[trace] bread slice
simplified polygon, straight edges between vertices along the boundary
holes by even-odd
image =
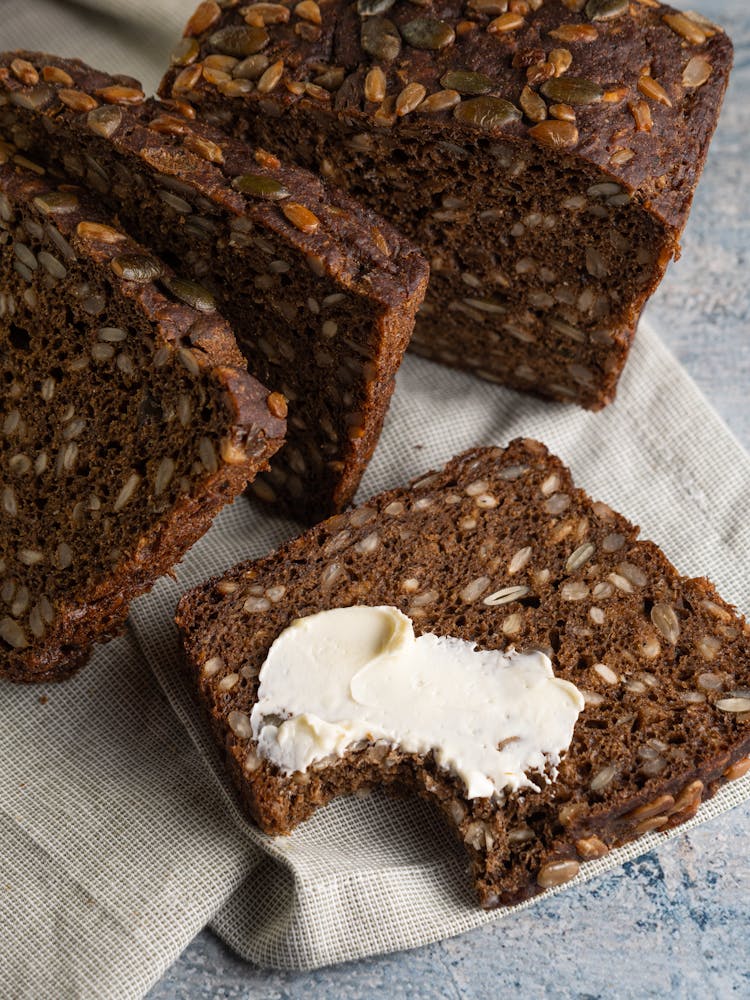
[[[104,74],[77,61],[27,52],[0,54],[0,132],[46,169],[88,186],[134,237],[160,254],[181,273],[208,289],[233,327],[252,374],[288,399],[290,408],[287,444],[254,487],[259,496],[312,523],[348,505],[375,446],[427,279],[427,264],[415,248],[375,215],[310,174],[197,122],[189,105],[146,101],[137,81]]]
[[[86,660],[93,642],[108,638],[122,628],[129,602],[174,565],[222,507],[239,494],[284,440],[283,397],[272,394],[248,374],[230,329],[206,298],[195,308],[184,303],[189,285],[119,230],[78,191],[52,182],[12,149],[0,143],[0,466],[0,676],[19,682],[64,679]]]
[[[269,834],[285,834],[334,796],[377,785],[418,793],[436,805],[467,849],[479,898],[485,908],[516,902],[573,878],[581,864],[651,830],[667,830],[687,820],[718,786],[747,772],[750,761],[750,629],[707,580],[683,578],[653,543],[637,540],[637,527],[575,487],[567,469],[538,442],[517,439],[507,447],[470,451],[406,488],[383,493],[352,512],[332,518],[268,557],[241,565],[183,597],[176,617],[193,679],[248,815]],[[326,609],[355,605],[393,605],[412,618],[416,632],[461,637],[485,649],[543,650],[550,656],[556,675],[576,684],[586,701],[557,777],[540,791],[506,795],[505,801],[466,797],[466,789],[449,771],[438,768],[430,754],[420,757],[380,744],[356,745],[343,756],[286,777],[258,755],[249,720],[258,690],[258,673],[272,642],[291,621]]]
[[[732,45],[725,33],[696,14],[686,15],[653,0],[522,0],[518,3],[450,0],[437,4],[382,0],[332,0],[319,4],[200,3],[175,49],[159,93],[189,102],[201,117],[319,173],[383,215],[422,248],[431,263],[430,286],[416,325],[411,348],[421,355],[524,390],[598,410],[612,400],[630,348],[638,316],[674,256],[717,120],[732,61]]]

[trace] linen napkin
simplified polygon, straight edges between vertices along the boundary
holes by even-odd
[[[242,818],[177,659],[173,613],[180,592],[242,559],[264,554],[299,529],[240,497],[186,557],[173,580],[166,578],[133,606],[127,634],[98,650],[89,665],[66,685],[39,687],[0,686],[0,997],[140,997],[208,921],[241,956],[266,965],[301,969],[422,944],[510,915],[512,908],[486,913],[475,906],[461,851],[429,808],[420,802],[372,798],[337,801],[287,838],[267,839]],[[656,540],[683,573],[712,576],[724,597],[749,611],[750,461],[649,326],[642,324],[615,404],[599,415],[538,401],[411,356],[403,364],[383,436],[362,484],[360,499],[438,466],[468,446],[504,443],[518,435],[538,437],[571,466],[578,485],[641,523],[643,536]],[[111,71],[130,72],[154,87],[169,47],[193,5],[172,0],[102,0],[98,7],[132,19],[120,21],[48,0],[31,0],[2,13],[0,44],[79,54]],[[750,798],[750,776],[722,789],[689,824],[667,835],[653,834],[586,866],[572,885],[587,880]]]

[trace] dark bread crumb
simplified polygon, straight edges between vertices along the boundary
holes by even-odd
[[[515,387],[598,410],[613,398],[642,307],[674,257],[718,116],[733,56],[728,36],[697,15],[685,16],[660,3],[614,0],[528,0],[516,5],[453,0],[435,4],[334,0],[330,3],[267,8],[235,3],[202,5],[174,52],[159,93],[189,103],[205,119],[314,170],[388,218],[423,249],[431,264],[431,281],[411,345],[417,353]]]
[[[0,144],[0,173],[0,459],[0,676],[16,681],[62,680],[88,659],[92,644],[120,631],[130,602],[175,565],[224,505],[240,492],[282,443],[285,425],[272,394],[248,374],[229,327],[216,313],[191,308],[172,294],[179,281],[167,266],[113,226],[80,189],[58,185],[25,164],[24,158]]]
[[[427,281],[427,264],[412,244],[373,213],[311,174],[195,120],[193,110],[179,103],[146,100],[136,81],[119,81],[80,62],[37,53],[0,53],[0,134],[53,174],[90,187],[127,230],[198,284],[187,289],[193,300],[212,296],[232,326],[253,375],[289,399],[288,442],[254,486],[255,493],[311,524],[349,504],[376,444],[400,364]]]
[[[682,578],[653,542],[637,540],[638,528],[573,485],[569,471],[538,442],[517,439],[507,448],[469,451],[406,489],[386,492],[353,511],[328,520],[264,559],[244,564],[184,596],[176,617],[190,671],[248,815],[270,834],[285,834],[331,798],[373,785],[417,792],[437,805],[468,850],[480,903],[488,907],[519,901],[575,876],[581,863],[651,830],[667,830],[687,820],[723,782],[739,777],[750,765],[750,628],[707,580]],[[261,667],[271,643],[292,620],[324,609],[354,605],[395,605],[414,620],[415,631],[459,636],[488,649],[542,649],[551,657],[556,674],[578,685],[587,700],[556,780],[537,794],[511,795],[499,806],[482,799],[467,800],[462,785],[432,761],[372,743],[353,748],[342,760],[317,764],[304,773],[285,776],[256,755],[249,724]]]

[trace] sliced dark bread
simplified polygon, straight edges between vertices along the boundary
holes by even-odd
[[[284,834],[336,795],[375,785],[416,791],[437,805],[468,850],[480,903],[486,907],[516,902],[572,878],[584,862],[651,830],[667,830],[688,819],[723,782],[742,776],[750,766],[750,629],[707,580],[682,578],[653,542],[637,540],[638,528],[573,485],[569,471],[538,442],[517,439],[508,448],[470,451],[406,488],[382,494],[356,510],[331,519],[266,558],[244,564],[184,596],[176,618],[196,686],[247,812],[268,834]],[[555,674],[577,685],[586,701],[556,779],[537,792],[468,800],[462,783],[432,760],[373,743],[354,747],[342,757],[287,776],[258,755],[249,719],[257,695],[259,670],[273,641],[295,618],[350,605],[393,605],[412,618],[416,632],[460,637],[486,649],[543,650],[551,658]]]
[[[151,254],[122,233],[81,192],[49,181],[8,146],[0,145],[0,501],[0,676],[19,681],[62,680],[87,659],[93,642],[108,638],[122,628],[129,602],[175,565],[223,506],[240,493],[282,443],[284,401],[248,375],[230,328],[205,302],[199,310],[183,303],[181,280]]]
[[[417,320],[411,349],[425,356],[525,390],[598,409],[613,399],[642,307],[679,251],[679,240],[717,120],[733,57],[728,35],[698,15],[686,15],[654,0],[444,0],[440,4],[385,0],[330,0],[324,3],[228,3],[201,2],[174,51],[159,93],[191,103],[200,117],[319,173],[386,217],[423,249],[431,264],[430,288]]]
[[[180,103],[146,100],[136,80],[108,76],[79,62],[36,53],[0,54],[0,133],[45,169],[89,187],[134,237],[202,286],[186,289],[187,299],[199,302],[208,289],[233,327],[251,372],[290,401],[288,443],[254,487],[259,495],[311,523],[347,506],[378,440],[395,379],[427,281],[427,264],[413,246],[374,214],[310,174],[195,121],[192,109]]]

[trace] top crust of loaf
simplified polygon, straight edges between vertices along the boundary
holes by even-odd
[[[420,302],[427,276],[427,264],[417,249],[387,222],[338,189],[330,188],[313,174],[235,139],[195,118],[195,111],[184,104],[146,99],[138,81],[101,72],[76,59],[65,59],[37,51],[0,52],[0,102],[4,95],[10,103],[70,128],[72,136],[105,132],[115,151],[140,158],[159,173],[177,178],[233,217],[243,216],[260,229],[275,232],[347,288],[380,303],[384,310],[396,309],[416,298]],[[246,174],[270,179],[289,192],[284,200],[268,200],[237,189],[232,182]],[[282,212],[287,203],[301,203],[315,218],[303,217],[298,226]],[[89,111],[110,107],[110,119],[105,125]]]
[[[452,0],[426,6],[388,0],[238,6],[239,0],[228,4],[202,3],[188,23],[160,88],[160,94],[215,108],[224,102],[231,114],[279,115],[295,107],[323,126],[336,117],[352,131],[399,129],[419,141],[459,143],[468,134],[544,143],[551,155],[576,157],[602,170],[675,231],[681,231],[717,120],[732,61],[732,44],[723,31],[700,16],[682,14],[653,0],[534,0],[525,15],[506,11],[506,3]],[[207,59],[225,54],[237,56],[241,52],[269,68],[256,84],[216,81]]]

